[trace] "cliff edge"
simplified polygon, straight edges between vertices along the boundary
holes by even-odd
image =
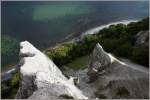
[[[33,45],[26,41],[20,43],[20,59],[21,57],[20,64],[20,76],[21,78],[20,83],[20,87],[16,96],[17,99],[27,99],[25,98],[34,99],[82,99],[95,98],[104,99],[106,98],[111,99],[115,98],[116,99],[128,99],[126,98],[133,99],[138,99],[149,98],[149,69],[144,67],[140,65],[135,64],[125,59],[118,59],[111,54],[106,52],[98,42],[91,54],[90,59],[90,61],[88,67],[84,69],[78,71],[74,71],[69,74],[64,73],[68,76],[74,76],[68,79],[66,78],[55,64],[45,55],[33,46]],[[78,77],[79,81],[79,83],[75,85],[74,83],[74,79],[73,77]]]
[[[120,98],[125,99],[129,98],[132,99],[149,98],[149,69],[145,67],[138,65],[126,60],[122,59],[122,61],[118,59],[109,53],[105,52],[99,43],[98,43],[94,49],[91,55],[91,60],[88,69],[87,73],[89,77],[90,81],[90,86],[92,86],[92,88],[96,88],[96,89],[93,94],[95,97],[102,98],[107,98],[114,99],[112,98],[118,99]]]
[[[16,98],[19,99],[27,99],[25,98],[34,99],[64,99],[68,98],[77,99],[87,99],[87,97],[83,95],[83,93],[74,85],[73,78],[69,79],[66,78],[58,68],[50,59],[37,49],[31,44],[27,41],[25,41],[20,43],[20,59],[21,57],[20,64],[20,75],[21,79],[20,83],[20,87],[17,93]]]

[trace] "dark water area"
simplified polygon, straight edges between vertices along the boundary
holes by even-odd
[[[3,1],[1,4],[1,22],[2,20],[1,27],[2,25],[1,30],[2,36],[7,35],[13,38],[15,38],[18,42],[22,41],[27,40],[37,47],[38,49],[43,50],[57,43],[62,40],[66,37],[71,34],[73,34],[77,36],[88,29],[111,22],[120,21],[122,20],[141,19],[145,17],[149,16],[149,10],[148,12],[149,6],[148,1],[104,1],[76,2],[67,2],[61,1],[57,2],[51,1],[44,1],[46,2],[38,1],[35,2],[31,1],[12,1],[14,2],[8,1],[10,2]],[[6,59],[2,58],[2,62]],[[10,63],[6,61],[5,61],[8,65]]]

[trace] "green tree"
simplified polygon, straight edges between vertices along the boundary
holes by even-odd
[[[132,51],[131,58],[132,60],[138,63],[146,66],[149,67],[149,49],[148,48],[134,47]]]
[[[114,50],[114,54],[118,56],[125,57],[130,57],[132,52],[132,47],[131,43],[127,42],[123,44]]]

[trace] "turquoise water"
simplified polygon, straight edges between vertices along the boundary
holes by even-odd
[[[105,2],[99,1],[91,2],[93,1],[87,2],[60,2],[48,1],[44,2],[40,1],[41,2],[26,1],[18,2],[20,1],[9,2],[3,1],[1,6],[2,18],[2,26],[1,30],[2,36],[6,35],[15,39],[19,42],[22,41],[27,40],[29,41],[38,48],[42,50],[55,44],[63,40],[67,36],[74,33],[74,37],[79,35],[86,30],[100,25],[122,20],[139,19],[143,18],[149,15],[148,10],[148,1],[143,1],[145,2],[139,1],[119,1],[113,2],[115,1],[109,1]],[[5,62],[4,66],[13,63],[16,58],[13,57],[19,53],[10,52],[12,51],[10,49],[8,53],[7,51],[7,56],[2,56],[2,63]],[[6,48],[12,47],[8,41],[9,45],[5,44],[5,46],[3,40],[2,42],[2,46],[3,48],[8,47]],[[6,60],[8,57],[13,59],[12,62]]]
[[[63,17],[66,17],[70,15],[74,15],[87,14],[93,11],[94,11],[94,10],[91,5],[83,5],[79,4],[67,3],[58,3],[56,4],[52,4],[36,5],[35,9],[34,7],[33,16],[33,20],[39,20],[37,21],[42,20],[40,21],[47,20],[51,20]]]

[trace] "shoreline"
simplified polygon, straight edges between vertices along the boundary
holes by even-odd
[[[86,35],[91,34],[91,35],[96,34],[101,30],[104,28],[106,28],[110,26],[111,25],[121,24],[119,23],[124,24],[126,25],[132,22],[136,22],[139,20],[123,20],[121,21],[111,22],[107,24],[101,25],[90,29],[84,32],[80,32],[82,33],[77,37],[74,37],[70,40],[72,41],[77,39],[81,39],[79,38],[82,37]],[[17,68],[11,67],[13,68],[7,68],[10,70],[6,70],[0,73],[3,73],[4,77],[6,76],[4,75],[9,76],[7,75],[12,73],[10,72],[12,72]],[[56,42],[56,45],[52,47],[48,48],[47,48],[41,52],[43,52],[43,53],[48,49],[55,47],[57,44]],[[66,38],[65,40],[67,40]],[[62,41],[61,43],[63,43]],[[69,43],[69,40],[68,41]],[[2,74],[1,75],[2,77]]]
[[[82,37],[88,34],[96,34],[101,30],[105,28],[107,28],[112,25],[123,24],[127,25],[132,22],[137,22],[139,19],[135,20],[124,20],[112,22],[107,23],[109,24],[105,24],[95,27],[94,27],[88,30],[81,33],[81,37]]]

